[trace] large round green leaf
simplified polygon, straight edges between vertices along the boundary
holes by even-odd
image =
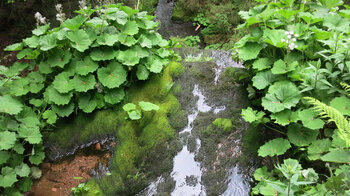
[[[347,97],[343,96],[341,97],[337,97],[333,99],[330,103],[330,106],[336,109],[344,115],[346,115],[350,116],[350,101]]]
[[[139,63],[140,59],[137,54],[137,52],[133,49],[129,49],[124,51],[119,51],[117,58],[117,60],[121,62],[123,64],[129,66],[133,66]]]
[[[15,76],[19,74],[30,65],[28,63],[16,62],[11,66],[5,71],[4,70],[4,75],[7,77],[11,77]]]
[[[46,110],[43,114],[43,118],[48,120],[45,121],[49,124],[54,124],[56,121],[57,120],[57,116],[55,112],[51,110]]]
[[[278,76],[272,74],[271,70],[266,70],[268,71],[261,71],[259,72],[252,78],[253,86],[260,90],[261,90],[271,85],[277,80]]]
[[[79,97],[79,101],[78,104],[79,108],[85,112],[86,113],[90,113],[95,110],[95,109],[97,106],[97,102],[93,99],[91,99],[91,95],[89,94],[84,94]]]
[[[136,74],[138,79],[141,80],[147,80],[149,76],[150,73],[147,68],[143,65],[139,65],[137,66],[137,70]]]
[[[24,39],[23,41],[28,47],[33,48],[37,48],[37,47],[39,43],[39,37],[37,36],[32,36],[32,37]]]
[[[112,104],[115,104],[121,102],[124,98],[125,94],[123,88],[113,88],[115,89],[107,90],[105,95],[104,98],[105,102]]]
[[[74,18],[65,20],[62,24],[62,28],[63,27],[67,28],[71,30],[75,30],[79,29],[80,26],[85,22],[87,18],[82,15],[79,15],[75,17]]]
[[[47,102],[52,102],[58,105],[65,105],[69,103],[73,94],[72,92],[63,94],[58,92],[52,85],[48,87],[47,87],[44,93],[44,97]]]
[[[107,87],[110,88],[116,88],[118,87],[126,81],[127,73],[123,66],[117,62],[115,61],[113,61],[106,66],[108,67],[103,67],[99,69],[98,70],[98,78],[102,85]]]
[[[75,106],[73,102],[70,103],[66,105],[61,106],[57,105],[52,105],[52,109],[58,116],[63,117],[67,117],[72,113],[73,113]]]
[[[271,157],[277,155],[277,156],[280,155],[284,154],[291,146],[288,140],[280,138],[278,138],[269,141],[259,148],[258,153],[259,156],[264,157],[269,156]]]
[[[299,112],[299,116],[304,126],[310,129],[317,130],[323,128],[324,124],[325,124],[324,121],[318,118],[317,117],[317,113],[314,111],[310,109],[306,109]]]
[[[21,177],[25,177],[29,176],[30,172],[30,169],[28,165],[24,163],[22,163],[22,164],[15,167],[15,171],[17,175]]]
[[[5,113],[10,114],[12,115],[17,114],[21,112],[23,107],[22,103],[16,99],[8,95],[3,95],[5,96],[0,96],[0,113]]]
[[[269,87],[268,94],[266,94],[266,96],[262,98],[262,106],[267,110],[268,110],[273,113],[279,112],[285,109],[291,109],[291,107],[296,106],[298,103],[301,97],[300,93],[297,87],[292,83],[288,81],[278,81],[280,82],[276,82],[271,86]]]
[[[139,102],[139,105],[142,110],[146,111],[159,110],[159,106],[156,105],[150,102],[146,102],[143,101]]]
[[[126,34],[127,35],[133,35],[137,34],[139,30],[138,25],[135,21],[127,21],[125,25],[124,25],[122,29],[122,33]]]
[[[47,60],[47,64],[48,64],[52,67],[57,67],[55,66],[62,68],[69,62],[72,57],[72,53],[69,50],[55,49],[50,54]]]
[[[130,47],[137,43],[137,40],[132,36],[128,36],[124,34],[119,34],[119,40],[122,44],[127,46]]]
[[[11,187],[14,183],[18,181],[16,177],[16,173],[14,169],[6,166],[7,167],[3,167],[1,171],[0,180],[0,187]]]
[[[31,144],[39,144],[42,140],[42,136],[40,132],[39,127],[35,127],[29,126],[21,125],[19,130],[18,131],[19,136],[23,138]]]
[[[14,147],[16,140],[16,134],[14,132],[4,131],[5,132],[0,132],[0,150],[7,150],[13,147]]]
[[[285,126],[293,122],[297,122],[299,119],[298,112],[295,112],[288,109],[282,111],[277,113],[271,114],[271,119],[273,119],[276,121],[274,122],[283,126]]]
[[[114,59],[117,55],[117,52],[111,47],[99,47],[99,48],[92,49],[94,50],[90,53],[91,58],[95,61],[101,61],[110,60]]]
[[[98,66],[98,63],[93,61],[89,56],[87,56],[83,58],[85,59],[79,61],[73,60],[72,63],[75,68],[75,71],[77,74],[85,76],[86,75],[97,70]]]
[[[37,93],[41,91],[44,87],[44,83],[45,79],[39,72],[32,72],[28,74],[27,77],[29,80],[29,91],[33,93]]]
[[[81,52],[83,52],[87,49],[89,48],[89,47],[92,43],[89,36],[84,30],[80,29],[81,30],[76,30],[67,33],[67,37],[71,42],[71,46]]]
[[[63,73],[58,74],[55,78],[52,84],[53,84],[53,87],[60,93],[67,93],[73,89],[73,85],[70,76],[70,74],[66,72],[61,72]]]
[[[39,40],[39,45],[41,50],[46,51],[47,51],[55,47],[56,47],[57,43],[57,35],[55,34],[50,34],[42,36],[41,36]]]
[[[74,80],[73,78],[72,83],[73,85],[75,90],[79,92],[87,92],[89,90],[94,89],[94,87],[96,83],[95,76],[91,74],[90,74],[86,76],[75,75]]]
[[[263,48],[262,45],[259,44],[254,42],[248,42],[244,47],[240,48],[238,54],[240,59],[244,60],[245,61],[249,60],[254,59],[257,57],[260,52],[261,49]]]
[[[292,143],[297,146],[304,146],[308,145],[316,140],[317,136],[318,136],[319,132],[318,130],[314,130],[302,127],[300,124],[293,124],[289,126],[288,129],[287,135],[291,143]]]
[[[119,41],[119,36],[120,35],[116,34],[105,33],[97,37],[97,43],[101,45],[113,46],[115,43]]]

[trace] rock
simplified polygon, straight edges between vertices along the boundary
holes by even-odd
[[[54,192],[58,191],[57,190],[57,188],[52,188],[51,190]]]

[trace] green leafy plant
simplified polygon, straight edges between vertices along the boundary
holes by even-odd
[[[87,187],[85,183],[81,183],[76,187],[71,188],[72,194],[76,196],[81,195],[82,195],[90,190],[89,187]]]
[[[139,108],[135,104],[131,103],[128,103],[123,106],[123,110],[127,112],[130,119],[133,120],[138,120],[142,118],[142,112],[140,111],[150,111],[154,110],[155,111],[159,110],[159,106],[156,105],[150,102],[146,102],[142,101],[138,103]]]
[[[61,22],[61,26],[51,29],[49,23],[40,13],[36,13],[37,23],[37,28],[32,31],[33,35],[19,43],[13,44],[5,48],[5,51],[18,51],[17,58],[22,59],[8,68],[0,66],[0,162],[1,169],[0,178],[0,193],[6,195],[17,195],[30,189],[31,183],[31,177],[40,178],[37,166],[41,163],[45,156],[43,149],[41,131],[51,129],[59,118],[67,117],[76,112],[80,111],[90,113],[97,109],[110,108],[123,101],[127,87],[138,80],[147,80],[151,75],[160,73],[168,63],[173,53],[167,48],[168,42],[155,32],[158,23],[152,21],[153,17],[144,12],[140,12],[119,4],[109,4],[93,9],[89,6],[82,6],[74,18],[66,19],[63,13],[62,6],[56,5],[58,13],[57,19]],[[146,111],[149,107],[148,103],[139,105]]]

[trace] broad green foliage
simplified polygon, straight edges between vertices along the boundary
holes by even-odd
[[[155,31],[158,24],[152,21],[153,17],[144,12],[140,12],[119,4],[110,4],[94,8],[88,7],[77,11],[78,15],[63,22],[59,27],[51,29],[49,24],[38,26],[33,32],[33,36],[25,39],[21,42],[6,47],[5,51],[19,51],[16,58],[28,60],[25,62],[17,62],[8,68],[0,65],[0,164],[1,168],[0,179],[0,195],[17,195],[28,190],[32,183],[31,178],[39,178],[41,174],[40,170],[33,165],[39,165],[45,157],[41,131],[53,126],[59,118],[66,117],[80,110],[86,113],[90,113],[97,109],[114,107],[124,99],[126,88],[137,80],[147,80],[154,73],[161,73],[164,67],[168,64],[173,52],[167,49],[168,42]],[[158,110],[158,106],[148,102],[139,102],[140,108],[145,111]],[[136,108],[128,112],[131,119],[141,119],[141,110]]]
[[[147,102],[141,101],[137,104],[139,105],[139,109],[136,105],[132,103],[128,103],[123,106],[123,110],[127,112],[130,119],[133,120],[138,120],[142,118],[142,114],[141,110],[146,111],[150,111],[155,110],[155,111],[159,110],[159,106],[156,105],[150,102]]]
[[[254,125],[263,124],[269,129],[279,133],[280,137],[268,142],[259,149],[259,156],[274,156],[278,160],[282,154],[285,158],[289,156],[313,166],[316,160],[335,163],[331,169],[331,173],[343,164],[349,164],[349,156],[350,126],[347,118],[350,114],[350,102],[345,91],[349,91],[350,73],[350,58],[349,53],[350,41],[350,6],[343,6],[342,0],[305,0],[301,1],[287,0],[272,1],[268,0],[256,0],[261,3],[247,11],[241,11],[240,15],[246,22],[237,28],[251,31],[236,43],[234,50],[239,60],[243,60],[246,67],[251,73],[251,83],[248,87],[249,97],[254,105],[242,111],[243,118]],[[253,194],[274,195],[295,195],[312,194],[323,195],[327,192],[336,195],[345,195],[350,193],[342,187],[330,185],[336,181],[349,185],[349,179],[341,175],[331,176],[326,183],[320,184],[312,188],[305,182],[299,183],[301,174],[286,175],[287,171],[281,166],[276,167],[288,181],[271,178],[262,181],[253,190]],[[283,164],[292,168],[297,164],[285,163]],[[291,153],[284,154],[290,148]]]

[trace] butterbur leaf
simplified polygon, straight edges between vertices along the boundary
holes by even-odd
[[[298,88],[292,83],[288,81],[278,81],[280,82],[276,82],[271,86],[269,87],[268,94],[266,94],[266,96],[262,98],[262,106],[267,110],[274,113],[279,112],[285,109],[291,109],[291,107],[296,106],[298,103],[301,97]]]
[[[15,167],[15,171],[18,176],[23,177],[28,177],[30,173],[30,169],[28,165],[24,163],[23,163],[20,165]]]
[[[316,160],[320,158],[324,153],[328,152],[330,147],[331,147],[331,141],[327,138],[328,139],[317,140],[313,142],[312,143],[307,149],[308,151],[308,158],[311,160]]]
[[[317,118],[317,113],[315,111],[308,109],[306,109],[299,112],[299,116],[304,126],[311,129],[316,130],[323,128],[323,127],[325,123],[321,119]]]
[[[80,26],[85,22],[87,18],[82,15],[79,15],[75,17],[74,18],[65,20],[62,24],[62,28],[63,27],[67,28],[71,30],[75,30],[79,29]]]
[[[157,53],[160,57],[165,58],[171,55],[170,51],[164,48],[161,48],[157,50]]]
[[[21,43],[16,43],[11,45],[10,45],[5,48],[4,51],[17,51],[22,50],[23,46],[23,44]]]
[[[159,106],[156,105],[150,102],[146,102],[143,101],[139,102],[139,105],[142,110],[146,111],[159,110]]]
[[[294,112],[290,110],[284,110],[282,111],[277,113],[271,114],[271,119],[274,119],[275,121],[275,123],[280,124],[280,125],[285,126],[291,123],[292,122],[297,122],[299,119],[298,112]]]
[[[22,111],[23,107],[22,103],[16,99],[8,95],[3,95],[5,96],[0,96],[0,113],[6,113],[11,115],[18,114]]]
[[[88,26],[90,26],[96,29],[99,29],[108,25],[107,21],[97,17],[95,17],[91,19],[85,23]]]
[[[21,73],[24,69],[28,68],[29,64],[27,63],[16,62],[11,66],[5,71],[4,70],[4,75],[7,77],[12,77],[17,75]]]
[[[252,79],[253,83],[253,86],[260,90],[261,90],[273,84],[278,78],[279,77],[275,75],[269,70],[265,71],[258,72]]]
[[[55,34],[50,34],[42,36],[41,36],[39,40],[39,45],[41,50],[46,51],[47,51],[55,47],[56,47],[57,43],[57,35]]]
[[[292,143],[297,146],[306,146],[315,141],[319,133],[319,131],[318,130],[314,130],[302,127],[300,124],[293,124],[288,127],[287,135],[291,143]]]
[[[63,94],[58,92],[53,86],[48,86],[50,87],[47,87],[44,93],[44,97],[47,102],[52,102],[58,105],[65,105],[69,103],[71,98],[73,95],[73,93],[72,92]]]
[[[134,111],[130,111],[129,110],[128,115],[131,120],[137,120],[141,119],[142,115],[140,110],[132,110]]]
[[[32,54],[33,53],[33,49],[29,48],[25,48],[27,49],[24,49],[17,53],[16,57],[19,59],[21,59],[27,56],[28,55]]]
[[[108,67],[103,67],[98,69],[97,73],[99,81],[101,82],[103,86],[105,86],[109,88],[116,88],[118,87],[126,81],[127,73],[123,66],[117,62],[115,61],[113,61],[106,66]]]
[[[141,47],[152,48],[152,41],[145,36],[143,35],[141,35],[138,41],[140,43]]]
[[[101,45],[113,46],[115,43],[119,41],[119,35],[117,34],[113,34],[105,33],[97,37],[97,43]]]
[[[120,34],[119,37],[119,39],[121,39],[120,41],[122,44],[130,47],[137,43],[137,40],[132,36],[127,36],[123,34]]]
[[[134,35],[138,33],[139,29],[137,23],[134,21],[127,21],[125,25],[124,25],[122,29],[122,33],[126,34],[127,35]]]
[[[259,54],[262,47],[260,44],[253,42],[248,42],[241,48],[239,50],[238,54],[240,59],[241,59],[245,61],[257,58],[258,54]]]
[[[39,43],[39,37],[37,36],[32,36],[32,37],[24,39],[23,41],[28,47],[33,48],[37,48]]]
[[[113,88],[115,89],[108,90],[105,95],[104,98],[105,102],[109,103],[110,104],[116,104],[120,102],[124,99],[125,93],[123,89],[121,88]]]
[[[262,181],[272,178],[272,177],[271,173],[269,173],[266,166],[261,167],[263,168],[257,168],[259,169],[255,170],[254,175],[254,179],[257,181]]]
[[[45,34],[49,28],[50,27],[48,23],[47,25],[40,26],[32,31],[33,34],[37,36],[39,36]]]
[[[95,109],[97,106],[97,104],[95,100],[93,99],[91,99],[91,95],[89,94],[84,94],[79,97],[79,101],[78,104],[79,108],[85,112],[86,113],[90,113],[95,110]]]
[[[350,116],[350,101],[347,97],[343,96],[341,97],[337,97],[333,99],[330,103],[330,106],[336,109],[344,115],[346,115]]]
[[[89,90],[94,89],[94,87],[96,83],[95,76],[91,74],[90,74],[86,76],[75,75],[74,80],[73,78],[72,83],[74,87],[74,89],[78,92],[87,92]]]
[[[93,61],[89,56],[85,56],[83,60],[79,61],[72,61],[73,65],[74,63],[75,70],[77,74],[82,75],[84,76],[97,70],[98,66],[98,63]]]
[[[114,59],[117,55],[117,52],[111,47],[99,47],[99,48],[92,49],[94,50],[90,53],[90,57],[95,61],[101,61],[110,60]]]
[[[4,131],[2,132],[0,132],[0,150],[7,150],[11,148],[15,145],[16,139],[16,134],[14,132]]]
[[[260,58],[256,60],[255,60],[253,64],[253,68],[258,70],[259,71],[270,68],[273,62],[273,59],[269,58]]]
[[[330,152],[325,155],[321,157],[321,160],[326,162],[343,163],[349,163],[350,161],[350,149],[345,149],[340,148],[332,150]]]
[[[18,184],[18,189],[23,192],[25,192],[29,191],[31,186],[32,186],[32,181],[30,177],[25,177],[27,178],[21,179],[21,180]]]
[[[62,72],[56,76],[52,84],[53,84],[53,87],[60,93],[67,93],[73,89],[73,85],[71,80],[70,75],[68,72]]]
[[[136,53],[135,49],[130,49],[123,51],[119,51],[119,53],[117,57],[117,60],[121,62],[123,64],[129,66],[133,66],[139,63],[140,59],[137,55],[137,51]]]
[[[249,122],[250,123],[257,121],[263,120],[261,119],[264,117],[265,113],[262,111],[256,111],[254,110],[250,107],[246,108],[248,109],[242,109],[242,113],[241,114],[245,121]]]
[[[42,170],[41,172],[40,168],[33,166],[35,167],[31,167],[31,177],[34,179],[39,179],[42,175]],[[37,163],[36,165],[38,165]],[[41,164],[41,161],[40,162]]]
[[[120,9],[130,17],[139,12],[137,11],[139,10],[132,9],[131,7],[125,6],[120,6]]]
[[[45,157],[44,149],[42,145],[35,145],[34,149],[35,150],[31,151],[35,153],[33,154],[29,157],[30,164],[31,163],[35,165],[39,165],[44,159]],[[33,171],[33,166],[31,169],[32,173],[32,178],[33,176],[33,174],[37,171]],[[40,172],[40,169],[39,170]]]
[[[269,156],[271,157],[277,155],[277,156],[280,155],[284,154],[291,146],[288,140],[280,138],[278,138],[269,141],[259,148],[258,153],[259,156],[264,157]]]
[[[50,66],[46,61],[42,61],[38,66],[39,72],[43,74],[49,74],[53,72],[52,68]]]
[[[43,114],[43,118],[48,120],[46,122],[49,124],[54,124],[56,122],[57,118],[57,116],[55,112],[51,110],[46,110]]]
[[[84,30],[80,29],[81,30],[77,30],[70,32],[67,33],[67,37],[71,42],[71,46],[81,52],[83,52],[87,49],[88,49],[92,42],[89,36]]]
[[[147,80],[149,76],[150,73],[147,68],[143,65],[139,65],[137,66],[137,70],[136,74],[138,79],[141,80]]]
[[[286,43],[281,41],[283,40],[281,39],[287,39],[285,33],[285,31],[280,29],[276,30],[265,29],[264,32],[264,36],[263,34],[264,40],[265,42],[272,45],[280,48],[286,46]]]
[[[14,151],[18,153],[19,154],[23,154],[25,150],[21,142],[20,144],[18,140],[13,148],[14,150]]]
[[[136,109],[136,105],[131,103],[128,103],[123,106],[123,110],[128,112],[129,111],[135,110]]]
[[[55,66],[62,68],[69,62],[72,56],[72,53],[68,50],[57,49],[53,51],[52,52],[49,56],[47,62],[47,64],[51,66],[52,67],[57,67]]]
[[[8,159],[9,161],[10,155],[8,152],[9,151],[0,151],[0,165],[6,163],[7,161]]]
[[[29,83],[29,79],[27,78],[19,78],[15,80],[13,80],[10,84],[9,88],[10,90],[10,94],[12,94],[16,96],[20,96],[25,95],[29,92],[29,87],[28,89]]]
[[[67,117],[72,113],[73,113],[75,107],[73,102],[72,102],[69,104],[61,106],[57,105],[52,105],[52,109],[58,116],[63,117]]]
[[[21,125],[19,130],[18,133],[19,135],[31,144],[39,144],[42,140],[42,136],[40,132],[39,127],[33,127],[22,125]]]
[[[11,187],[14,183],[18,181],[16,177],[16,173],[14,169],[6,166],[7,167],[3,167],[1,171],[0,180],[0,187]]]

